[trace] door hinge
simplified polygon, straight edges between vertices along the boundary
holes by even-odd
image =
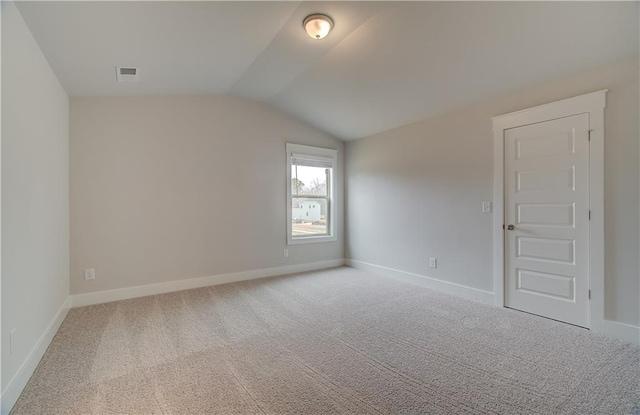
[[[593,130],[589,129],[591,130],[588,130],[588,141],[591,141],[591,134]]]
[[[589,209],[588,214],[588,219],[590,222],[591,218],[591,212]]]
[[[588,293],[588,299],[591,300],[591,291],[589,288]]]

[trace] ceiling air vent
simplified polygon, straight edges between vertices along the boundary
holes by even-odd
[[[139,69],[134,67],[116,67],[116,77],[118,82],[134,82],[138,81]]]

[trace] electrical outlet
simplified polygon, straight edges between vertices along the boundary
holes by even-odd
[[[85,280],[94,280],[95,278],[95,269],[93,268],[89,269],[85,269]]]
[[[10,354],[13,354],[14,350],[14,344],[16,328],[14,328],[10,331],[9,342],[9,350]]]
[[[437,259],[435,258],[430,258],[429,264],[430,268],[437,268]]]
[[[486,201],[482,202],[482,212],[485,213],[491,213],[492,207],[492,203],[489,201]]]
[[[285,258],[289,256],[289,252],[288,249],[284,249],[283,253],[283,257],[285,257]]]

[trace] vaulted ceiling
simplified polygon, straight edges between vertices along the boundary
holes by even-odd
[[[545,81],[638,55],[639,43],[638,2],[270,2],[62,2],[18,2],[21,13],[66,91],[72,96],[174,94],[230,94],[266,102],[344,140],[355,139],[429,117],[468,104],[515,91]],[[302,27],[302,19],[315,11],[331,15],[336,25],[327,38],[317,41],[308,37]],[[141,69],[138,83],[116,83],[115,66],[134,66]]]

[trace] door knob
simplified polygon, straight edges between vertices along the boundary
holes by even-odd
[[[511,231],[515,229],[515,226],[512,224],[510,224],[506,227],[508,228],[506,229]]]

